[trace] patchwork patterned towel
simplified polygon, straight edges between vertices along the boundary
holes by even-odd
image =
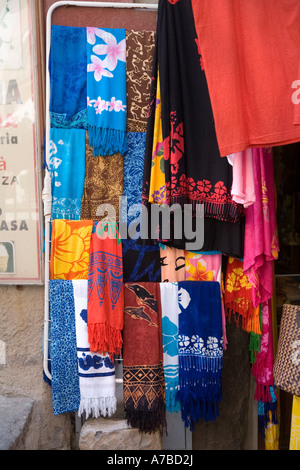
[[[50,82],[51,91],[50,94],[50,109],[51,127],[66,128],[72,128],[87,129],[87,81],[86,70],[87,64],[86,37],[86,28],[53,25],[51,29],[51,46],[49,62]]]
[[[74,295],[72,281],[64,280],[50,280],[49,285],[50,319],[51,351],[50,350],[52,381],[52,392],[53,414],[56,415],[63,413],[77,411],[80,404],[80,394],[77,359],[76,342],[76,329],[75,318]]]
[[[166,410],[170,412],[176,412],[180,410],[180,401],[178,400],[179,380],[178,342],[178,318],[179,314],[178,303],[178,284],[170,282],[160,282],[160,288],[162,315],[162,330],[163,352],[163,361],[165,384]]]
[[[87,92],[88,122],[89,142],[93,149],[94,156],[101,156],[112,155],[119,152],[123,155],[126,150],[126,34],[125,29],[104,29],[87,27]]]
[[[85,172],[85,130],[81,129],[66,129],[52,128],[50,131],[50,165],[52,188],[52,219],[65,219],[76,220],[80,219],[82,197],[83,195]]]
[[[125,306],[124,325],[123,366],[124,400],[127,421],[130,426],[138,429],[142,432],[151,432],[164,429],[166,425],[165,413],[166,409],[165,400],[162,345],[160,288],[158,283],[126,283],[124,289]]]
[[[87,418],[90,416],[97,418],[100,416],[109,417],[116,411],[117,402],[115,392],[115,367],[108,355],[103,355],[95,354],[90,351],[90,346],[88,341],[87,320],[87,296],[88,280],[74,280],[73,284],[75,308],[76,328],[77,349],[80,395],[81,396],[78,414],[80,417],[84,412]]]
[[[85,143],[86,147],[85,153],[86,159],[86,169],[83,194],[81,208],[81,219],[91,219],[94,221],[101,220],[108,215],[117,222],[119,221],[119,207],[120,203],[119,199],[122,195],[123,190],[124,168],[124,157],[118,153],[108,158],[103,156],[93,157],[92,149],[89,145],[88,133],[86,133],[86,139]],[[106,206],[109,211],[104,210]]]
[[[219,414],[219,403],[222,398],[222,383],[223,349],[221,304],[220,286],[218,282],[211,281],[207,282],[203,281],[198,282],[182,281],[178,283],[179,321],[178,335],[179,345],[179,397],[181,404],[181,415],[186,427],[194,428],[194,422],[198,422],[201,417],[206,421],[214,421]]]
[[[91,240],[88,277],[88,303],[87,307],[88,323],[88,337],[91,351],[103,354],[107,353],[111,356],[120,354],[123,340],[122,335],[124,316],[123,266],[122,261],[122,244],[117,229],[116,223],[108,223],[104,221],[94,222]]]
[[[93,225],[93,221],[89,220],[69,221],[70,220],[55,219],[52,224],[51,247],[50,270],[50,279],[63,279],[67,280],[80,279],[88,279],[88,274],[89,256],[91,237]]]

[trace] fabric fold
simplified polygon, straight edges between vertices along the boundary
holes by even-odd
[[[223,340],[220,286],[218,282],[210,281],[211,282],[202,281],[196,282],[182,281],[178,283],[179,321],[178,334],[179,356],[179,397],[181,405],[181,415],[186,427],[193,431],[194,423],[202,419],[206,421],[214,421],[219,413],[219,403],[222,399]]]
[[[106,29],[87,27],[87,93],[88,125],[89,143],[93,150],[94,156],[101,156],[112,155],[118,153],[124,154],[126,150],[126,44],[126,34],[125,29],[117,28],[104,28]]]
[[[117,402],[115,391],[115,367],[108,355],[93,354],[90,350],[90,346],[88,340],[87,317],[87,300],[88,280],[73,280],[73,284],[76,326],[76,330],[78,369],[80,393],[80,403],[78,411],[79,416],[85,414],[86,418],[90,417],[97,418],[101,416],[106,417],[110,417],[116,412]]]
[[[124,401],[127,421],[130,426],[138,429],[142,432],[150,433],[159,430],[163,431],[166,427],[166,411],[163,366],[160,287],[158,283],[145,282],[147,283],[125,283],[124,288],[125,307],[124,312],[123,376],[124,390]]]
[[[104,221],[93,222],[93,229],[91,238],[89,262],[88,277],[88,302],[87,306],[88,326],[88,339],[91,351],[103,354],[107,353],[112,357],[120,354],[123,341],[122,337],[124,309],[122,246],[116,223],[111,223]]]
[[[272,298],[273,292],[273,261],[278,258],[279,249],[279,245],[277,229],[274,184],[273,156],[271,148],[265,149],[253,149],[253,161],[255,192],[256,200],[252,205],[245,209],[245,235],[243,265],[244,272],[253,286],[253,304],[256,308],[262,303]]]

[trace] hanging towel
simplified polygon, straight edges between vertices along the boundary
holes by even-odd
[[[122,253],[122,246],[116,223],[111,223],[103,221],[98,222],[94,222],[90,248],[89,268],[88,277],[88,304],[87,308],[88,324],[88,338],[92,352],[98,352],[102,354],[108,353],[112,359],[114,354],[119,355],[122,347],[122,337],[124,310],[123,274]]]
[[[232,168],[226,159],[221,159],[215,133],[214,123],[209,94],[204,70],[202,70],[191,4],[191,0],[185,0],[172,4],[167,0],[161,0],[159,4],[158,24],[157,28],[158,66],[157,81],[159,73],[164,161],[167,194],[167,201],[168,205],[177,204],[191,204],[194,210],[197,204],[204,204],[204,216],[235,223],[239,223],[243,212],[242,206],[234,202],[231,195],[232,175]],[[149,159],[152,160],[153,150],[151,146]]]
[[[88,122],[89,142],[93,150],[94,156],[101,156],[112,155],[119,152],[124,155],[126,148],[126,34],[125,29],[107,29],[93,28],[87,27],[87,92]]]
[[[256,384],[255,399],[264,403],[271,403],[274,401],[270,390],[275,390],[273,370],[274,366],[273,330],[272,321],[272,311],[271,300],[262,303],[262,333],[260,350],[257,354],[255,363],[252,366],[252,373],[255,379]]]
[[[165,166],[164,151],[164,142],[162,130],[161,103],[160,78],[159,79],[159,72],[157,78],[156,90],[155,109],[152,154],[151,169],[149,187],[149,194],[148,198],[150,203],[159,204],[163,204],[167,203],[169,195],[166,190]]]
[[[52,187],[52,219],[63,219],[80,220],[81,206],[84,186],[85,170],[85,130],[81,129],[68,129],[50,128],[50,158],[49,162],[50,166]]]
[[[78,410],[80,403],[80,393],[77,361],[76,340],[76,329],[75,316],[74,295],[72,281],[64,280],[50,280],[49,285],[49,292],[51,349],[50,353],[51,361],[52,387],[53,415],[69,412],[74,412]]]
[[[220,284],[213,281],[208,282],[202,281],[198,282],[182,281],[178,283],[179,321],[178,334],[179,354],[179,397],[181,404],[181,412],[183,423],[193,431],[195,422],[202,418],[206,421],[214,421],[219,413],[219,403],[222,398],[222,383],[223,349],[221,305]]]
[[[229,162],[233,168],[233,178],[231,190],[231,194],[234,201],[241,204],[245,207],[249,206],[255,202],[255,189],[254,185],[253,164],[252,149],[246,149],[245,151],[234,154],[228,155],[227,158]]]
[[[300,36],[299,32],[300,8],[298,0],[275,0],[271,2],[267,0],[241,0],[237,1],[227,0],[192,0],[194,18],[210,94],[217,136],[221,155],[224,156],[244,150],[245,148],[275,146],[300,141],[300,127],[294,124],[294,113],[297,106],[292,100],[294,91],[292,87],[295,80],[299,79],[298,71],[300,51]]]
[[[273,293],[273,265],[272,261],[278,259],[279,246],[276,221],[276,216],[274,186],[273,157],[271,148],[267,149],[253,149],[253,160],[255,191],[256,200],[254,204],[245,209],[245,233],[244,252],[243,269],[249,280],[253,286],[253,305],[255,307],[271,298]]]
[[[185,280],[185,254],[184,250],[177,249],[175,248],[160,244],[160,249],[161,271],[161,278],[162,282],[176,282]]]
[[[86,70],[87,64],[86,37],[86,29],[82,27],[76,27],[53,25],[51,28],[51,45],[49,61],[50,87],[50,111],[51,127],[87,129],[87,81]]]
[[[226,319],[225,311],[222,292],[222,254],[207,254],[195,253],[186,251],[184,252],[185,264],[185,280],[196,281],[212,281],[219,282],[220,286],[221,300],[222,315],[223,335],[223,346],[225,350],[227,347]]]
[[[180,401],[178,400],[179,380],[178,340],[178,317],[179,313],[178,304],[178,284],[175,282],[162,282],[160,285],[160,289],[162,316],[162,333],[163,355],[163,362],[165,385],[166,410],[172,413],[180,411]]]
[[[114,365],[107,354],[103,355],[95,354],[90,351],[90,346],[88,341],[87,320],[87,298],[88,280],[76,280],[71,283],[73,283],[75,310],[78,367],[80,394],[81,398],[78,414],[80,416],[85,413],[86,418],[90,417],[97,418],[101,416],[106,417],[111,417],[116,410],[117,403],[115,391],[115,369]]]
[[[142,432],[152,432],[166,429],[166,410],[164,384],[162,344],[160,287],[158,283],[126,283],[124,287],[125,292],[123,364],[124,401],[127,421],[130,426],[138,429]]]
[[[226,314],[229,322],[233,316],[238,325],[241,318],[241,327],[245,330],[248,324],[254,317],[254,308],[252,298],[252,285],[243,270],[243,263],[242,261],[232,257],[228,257],[225,281],[225,285],[224,298]],[[254,332],[260,334],[261,334],[260,327],[259,330]]]
[[[127,135],[127,149],[124,158],[124,180],[121,210],[121,219],[122,223],[128,225],[132,222],[138,220],[141,211],[142,197],[142,185],[144,161],[144,153],[145,149],[146,133],[128,132]]]
[[[69,221],[70,220],[54,219],[52,226],[51,243],[50,276],[51,279],[63,279],[67,280],[80,279],[88,279],[89,254],[91,237],[93,224],[93,221],[89,220]]]
[[[127,68],[126,72],[127,80],[127,132],[146,132],[151,81],[152,71],[153,56],[155,41],[155,31],[146,31],[126,30],[126,61]]]
[[[135,240],[135,239],[128,238],[127,240],[122,240],[123,270],[123,282],[160,282],[161,278],[160,253],[159,246],[145,243],[140,239]]]
[[[86,169],[83,194],[81,208],[81,219],[91,219],[94,221],[101,220],[105,217],[110,217],[112,221],[119,221],[120,198],[123,192],[124,164],[123,156],[118,153],[108,158],[103,156],[93,157],[92,149],[89,145],[88,136],[87,132],[85,137],[86,153]]]

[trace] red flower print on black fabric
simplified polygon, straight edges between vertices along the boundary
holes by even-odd
[[[181,0],[168,0],[170,4],[175,4],[179,2]]]

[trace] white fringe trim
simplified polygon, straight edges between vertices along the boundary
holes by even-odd
[[[79,418],[84,412],[86,415],[86,417],[93,416],[91,417],[97,418],[101,416],[106,417],[110,417],[116,412],[117,406],[117,400],[115,396],[111,397],[89,398],[82,398],[80,404],[78,411]]]

